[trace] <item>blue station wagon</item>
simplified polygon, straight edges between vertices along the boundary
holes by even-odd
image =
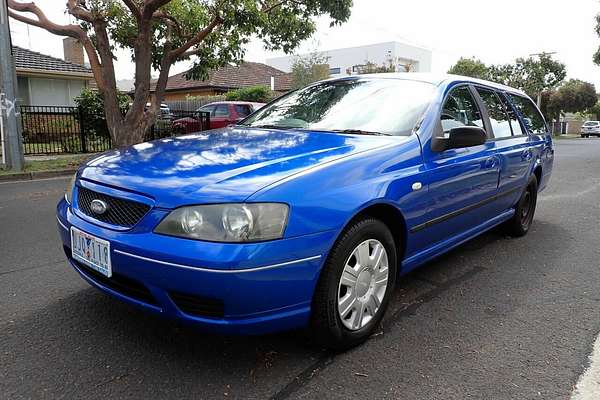
[[[256,334],[307,327],[317,341],[331,348],[342,349],[357,345],[369,337],[383,317],[397,279],[431,259],[500,224],[513,236],[525,235],[532,224],[538,192],[548,184],[553,164],[553,144],[540,111],[524,92],[489,82],[456,76],[417,74],[379,74],[347,77],[319,82],[281,97],[234,126],[145,143],[104,153],[80,168],[57,207],[58,227],[67,258],[83,279],[104,292],[143,309],[222,333]]]

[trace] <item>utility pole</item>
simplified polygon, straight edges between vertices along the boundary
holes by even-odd
[[[0,118],[2,118],[3,140],[2,146],[3,148],[2,154],[7,157],[3,160],[9,168],[19,171],[23,170],[24,162],[21,131],[21,127],[18,119],[17,94],[17,82],[11,43],[8,12],[8,8],[6,0],[0,0]]]

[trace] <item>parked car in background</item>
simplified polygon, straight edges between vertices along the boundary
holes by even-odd
[[[409,73],[355,76],[323,81],[288,94],[252,114],[240,124],[208,132],[148,142],[102,154],[79,168],[57,208],[58,228],[65,253],[73,268],[90,284],[123,301],[153,313],[186,321],[217,332],[255,334],[308,327],[315,339],[327,346],[341,350],[361,343],[375,332],[393,293],[397,278],[499,224],[511,235],[524,236],[532,226],[538,193],[547,186],[552,172],[554,154],[552,137],[535,103],[522,91],[490,82],[464,77]],[[224,106],[230,114],[240,103],[221,103],[204,106],[214,112]],[[86,310],[92,316],[99,310]]]
[[[170,108],[167,104],[161,103],[160,105],[159,114],[157,115],[157,119],[160,120],[169,120],[173,118],[173,116],[170,110]],[[145,107],[145,111],[149,108],[151,107],[151,103],[146,103]],[[131,107],[133,103],[129,103],[129,107]]]
[[[587,121],[582,125],[581,130],[581,137],[583,138],[592,136],[596,136],[600,137],[600,121]]]
[[[225,127],[229,125],[237,123],[265,105],[264,103],[236,101],[224,101],[222,102],[215,102],[207,104],[197,109],[194,115],[190,117],[180,118],[173,121],[173,131],[179,134],[190,133],[195,132],[200,130],[200,118],[199,113],[204,112],[210,114],[210,129],[215,129]]]

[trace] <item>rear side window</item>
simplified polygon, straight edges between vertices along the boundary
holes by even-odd
[[[480,111],[475,100],[472,95],[468,87],[462,86],[452,91],[448,96],[444,104],[441,115],[441,123],[444,134],[448,132],[453,128],[464,126],[477,126],[483,128],[483,123]]]
[[[534,134],[544,134],[547,132],[547,128],[544,119],[530,99],[521,96],[510,94],[509,96],[511,101],[522,118],[529,133]]]
[[[229,108],[227,104],[221,104],[216,106],[214,112],[213,116],[216,117],[229,117]]]
[[[251,107],[248,105],[235,105],[236,113],[237,113],[239,117],[245,117],[252,113]]]
[[[505,107],[507,114],[509,118],[512,130],[514,136],[527,135],[527,133],[520,123],[519,119],[516,114],[513,107],[502,93],[497,93]]]
[[[211,114],[211,116],[213,111],[214,111],[215,106],[213,105],[207,105],[202,107],[197,110],[197,113],[202,112],[206,112]]]
[[[480,88],[476,88],[487,109],[493,133],[495,138],[500,138],[512,136],[511,126],[505,105],[494,91]]]

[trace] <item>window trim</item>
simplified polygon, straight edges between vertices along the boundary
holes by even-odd
[[[473,84],[469,82],[459,82],[448,89],[444,96],[436,113],[436,120],[437,120],[431,140],[430,146],[432,151],[439,152],[446,150],[442,147],[443,139],[443,128],[441,124],[441,116],[446,102],[451,93],[461,88],[466,87],[473,98],[482,118],[483,125],[482,129],[486,132],[486,143],[490,142],[494,138],[490,135],[492,131],[487,112],[487,108],[483,107],[483,103],[476,90]]]
[[[506,96],[506,92],[486,86],[477,84],[479,85],[474,85],[475,91],[479,88],[493,92],[499,99],[502,103],[502,99],[505,99],[506,104],[510,106],[514,113],[521,128],[521,132],[526,132],[525,134],[515,135],[513,130],[512,123],[510,124],[511,130],[511,136],[501,137],[495,137],[493,130],[491,127],[491,120],[490,123],[490,129],[492,137],[488,141],[494,142],[498,141],[507,140],[515,138],[520,138],[527,137],[530,135],[527,129],[523,125],[523,123],[510,99]],[[486,113],[489,121],[489,113],[487,113],[487,107],[478,92],[476,93],[485,107]],[[505,109],[505,113],[508,115],[506,108]]]
[[[535,103],[527,96],[526,96],[512,92],[504,91],[503,93],[511,105],[521,124],[522,128],[527,134],[522,136],[541,136],[546,135],[550,132],[547,121]],[[545,131],[544,133],[536,133],[530,132],[525,123],[523,119],[524,117],[521,112],[517,110],[515,105],[510,96],[518,97],[528,102],[533,105],[534,109],[539,115],[544,123]]]

